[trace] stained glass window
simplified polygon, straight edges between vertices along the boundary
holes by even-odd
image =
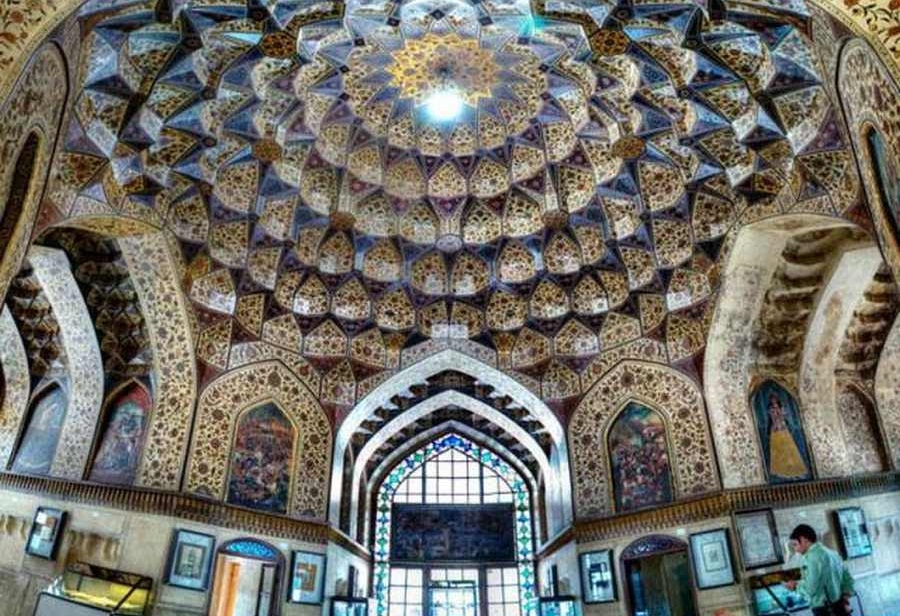
[[[452,434],[435,440],[410,455],[393,469],[379,489],[375,525],[375,578],[376,616],[419,616],[422,603],[417,604],[409,598],[421,597],[426,585],[422,570],[407,568],[392,570],[390,559],[391,514],[393,503],[490,504],[511,502],[515,508],[516,558],[518,566],[509,568],[515,575],[503,569],[487,570],[488,579],[494,581],[493,597],[500,599],[495,608],[489,598],[489,613],[498,616],[533,616],[536,612],[532,518],[528,486],[515,469],[493,453],[458,435]],[[430,578],[432,584],[439,569],[430,569]],[[447,575],[457,575],[452,571],[467,571],[467,569],[447,569]]]

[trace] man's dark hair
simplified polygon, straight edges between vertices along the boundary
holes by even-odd
[[[808,539],[811,543],[815,543],[817,540],[817,533],[811,526],[804,524],[799,524],[793,531],[790,536],[790,540],[798,541],[802,538]]]

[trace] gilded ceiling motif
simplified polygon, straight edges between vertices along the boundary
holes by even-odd
[[[545,398],[569,398],[591,384],[580,376],[599,353],[645,337],[664,343],[670,361],[690,360],[702,350],[725,235],[742,223],[789,210],[840,214],[856,200],[856,175],[807,34],[809,14],[802,2],[762,2],[719,9],[692,3],[621,6],[599,2],[424,0],[359,0],[348,3],[267,2],[263,7],[237,0],[206,0],[161,11],[152,1],[107,11],[92,21],[84,76],[68,135],[60,184],[53,193],[60,209],[89,211],[97,204],[164,224],[180,239],[188,264],[187,288],[199,317],[200,358],[211,371],[228,368],[232,346],[264,339],[312,360],[341,404],[353,404],[353,385],[396,366],[398,351],[430,339],[468,339],[495,349],[506,364],[541,382]]]

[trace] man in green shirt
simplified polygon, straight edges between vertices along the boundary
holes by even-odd
[[[830,616],[850,613],[848,600],[854,591],[853,580],[847,568],[837,553],[818,542],[816,531],[808,525],[802,524],[795,528],[789,538],[795,542],[795,550],[803,556],[802,577],[800,581],[785,582],[788,589],[797,591],[809,601],[814,616]]]

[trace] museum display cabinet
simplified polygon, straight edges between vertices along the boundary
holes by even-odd
[[[152,578],[83,563],[74,563],[44,591],[39,596],[33,616],[82,616],[99,615],[122,616],[144,616],[149,613],[148,606],[152,582]]]
[[[576,596],[566,595],[564,596],[544,597],[540,599],[540,616],[580,616],[579,604],[579,600]]]

